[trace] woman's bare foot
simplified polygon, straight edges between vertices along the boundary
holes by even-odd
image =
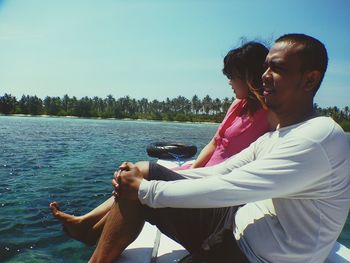
[[[94,234],[93,227],[92,225],[89,225],[83,222],[82,218],[73,215],[67,214],[61,211],[57,202],[52,202],[49,206],[54,217],[63,223],[63,229],[67,235],[71,237],[88,245],[95,245],[98,237]]]

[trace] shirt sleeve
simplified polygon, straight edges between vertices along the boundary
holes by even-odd
[[[286,140],[264,156],[256,158],[259,154],[258,143],[254,143],[244,151],[229,159],[221,164],[212,167],[196,169],[180,172],[193,179],[167,182],[161,181],[149,181],[143,180],[138,193],[141,203],[154,208],[169,207],[196,208],[225,207],[238,205],[265,199],[290,197],[297,198],[311,198],[315,195],[319,197],[320,191],[327,191],[328,187],[321,178],[330,174],[329,161],[322,147],[318,144],[307,139],[291,139]]]
[[[245,165],[255,160],[255,156],[254,149],[254,145],[253,144],[243,150],[238,154],[232,156],[225,161],[215,165],[211,166],[185,170],[177,171],[179,173],[190,179],[196,179],[205,177],[222,175],[227,174],[231,172],[235,169]]]

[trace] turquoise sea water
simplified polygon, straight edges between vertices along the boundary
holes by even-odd
[[[112,190],[111,181],[113,173],[123,161],[149,160],[145,148],[151,142],[167,140],[192,143],[202,148],[215,132],[217,125],[206,124],[171,123],[157,122],[81,119],[29,117],[8,117],[0,116],[0,262],[86,262],[92,252],[92,248],[83,245],[71,240],[64,235],[58,222],[54,220],[49,212],[48,205],[49,201],[58,200],[65,211],[78,215],[86,212],[96,206],[109,197]]]
[[[96,206],[109,197],[112,190],[111,183],[112,175],[122,161],[128,161],[149,160],[145,150],[149,143],[157,141],[180,141],[197,145],[200,150],[209,140],[215,132],[217,125],[209,124],[201,124],[108,120],[29,117],[10,117],[0,116],[0,262],[86,262],[91,254],[93,249],[70,239],[63,234],[60,224],[52,218],[48,208],[48,203],[54,200],[59,201],[63,210],[69,213],[79,215]],[[348,222],[344,229],[339,241],[350,247],[350,226]]]

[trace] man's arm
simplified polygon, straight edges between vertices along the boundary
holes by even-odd
[[[255,160],[255,155],[254,153],[256,146],[259,142],[259,138],[257,141],[253,143],[247,148],[243,150],[239,153],[233,156],[221,163],[208,167],[197,168],[195,169],[181,170],[175,171],[178,173],[190,179],[196,179],[211,176],[216,176],[230,173],[235,169],[245,165]]]
[[[112,182],[114,189],[113,195],[117,198],[124,198],[130,200],[138,200],[138,195],[140,187],[142,180],[145,176],[133,163],[129,162],[124,162],[120,167],[119,171],[115,172]],[[188,178],[196,179],[200,178],[213,176],[217,176],[230,173],[235,167],[239,167],[253,160],[254,156],[254,145],[252,145],[238,154],[222,163],[214,166],[195,169],[176,171]],[[187,179],[186,182],[190,182]]]
[[[322,176],[326,176],[330,174],[328,159],[320,145],[307,140],[291,140],[285,142],[273,150],[273,153],[267,154],[262,158],[246,164],[235,169],[228,165],[234,158],[222,165],[217,166],[222,173],[217,176],[211,176],[200,179],[184,180],[167,182],[159,181],[150,181],[142,180],[138,194],[139,201],[144,204],[154,208],[167,207],[199,208],[210,207],[219,207],[232,206],[276,197],[313,198],[314,191],[305,191],[311,189],[319,189],[323,191],[328,189],[327,181],[320,180]],[[215,173],[215,167],[208,168],[194,169],[191,173],[202,174],[210,174]]]

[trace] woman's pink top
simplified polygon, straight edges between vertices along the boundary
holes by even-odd
[[[214,165],[222,162],[233,155],[234,155],[246,148],[259,137],[268,131],[269,131],[269,127],[267,115],[267,110],[261,108],[251,117],[246,114],[240,115],[247,101],[238,99],[233,102],[224,119],[220,125],[214,137],[216,144],[216,148],[210,159],[206,164],[205,167]],[[192,166],[190,164],[175,168],[174,170],[184,170],[188,169]]]
[[[220,125],[214,137],[216,144],[216,148],[213,154],[205,166],[211,166],[217,164],[238,153],[247,147],[259,137],[263,134],[270,130],[267,118],[267,110],[261,108],[251,117],[246,114],[239,116],[246,103],[246,100],[235,100],[234,102],[228,111],[224,119]]]

